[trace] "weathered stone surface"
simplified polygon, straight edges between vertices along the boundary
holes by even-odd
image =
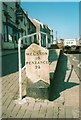
[[[26,92],[27,96],[37,98],[44,99],[48,99],[49,95],[49,84],[44,82],[45,81],[40,80],[34,83],[29,79],[27,79]]]
[[[40,45],[32,44],[31,46],[26,49],[25,54],[26,58],[25,56],[26,66],[26,73],[27,79],[26,92],[27,96],[33,97],[36,98],[48,98],[48,92],[50,81],[49,72],[50,68],[49,70],[48,54],[49,54],[47,49],[44,48],[39,46]]]
[[[49,51],[46,49],[42,47],[41,47],[38,45],[34,43],[26,49],[25,54],[25,60],[26,64],[25,62],[26,66],[26,76],[34,83],[39,81],[40,80],[44,81],[46,83],[50,84],[49,70],[49,66],[48,57]]]

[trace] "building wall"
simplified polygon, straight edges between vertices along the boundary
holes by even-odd
[[[53,30],[50,30],[50,35],[51,39],[50,37],[51,40],[51,44],[53,44]]]
[[[47,43],[48,41],[48,47],[51,46],[52,42],[53,44],[53,30],[52,30],[47,26],[49,25],[46,25],[42,24],[39,20],[33,19],[32,21],[33,23],[36,27],[36,32],[41,32],[39,31],[46,33],[48,37]],[[44,48],[46,45],[46,35],[42,34],[41,35],[41,44]],[[36,37],[36,39],[39,45],[40,41],[39,36],[38,34]]]
[[[28,21],[29,21],[27,25],[28,27],[28,35],[33,34],[31,33],[36,33],[36,27],[30,19],[28,16]],[[36,36],[36,35],[29,38],[28,39],[28,45],[32,44],[33,42],[36,43]]]
[[[64,39],[64,46],[70,46],[75,45],[76,47],[76,39]]]
[[[30,33],[36,32],[36,28],[35,27],[28,18],[27,15],[20,6],[20,3],[14,2],[0,2],[0,13],[2,14],[2,18],[0,24],[0,29],[1,27],[0,34],[0,39],[1,37],[0,41],[1,45],[0,43],[0,66],[1,64],[0,76],[6,75],[14,72],[18,71],[18,49],[17,51],[18,47],[18,40],[19,38],[25,36],[23,35],[28,35]],[[22,64],[22,68],[25,64],[25,48],[27,48],[27,46],[31,44],[31,40],[33,43],[35,40],[35,38],[30,39],[32,40],[24,39],[22,42],[21,49],[22,47],[21,52]],[[18,9],[19,11],[20,9],[21,14],[20,15],[16,14]],[[30,26],[30,29],[27,27]]]
[[[15,12],[16,8],[16,3],[15,2],[11,3],[13,2],[3,2],[2,7],[2,17],[3,15],[2,20],[2,37],[3,35],[2,44],[2,48],[5,49],[14,49],[15,48],[14,44],[16,40],[15,41],[15,37],[17,40],[16,36],[17,38],[18,30],[16,22],[15,24],[16,18]]]
[[[51,47],[51,45],[53,42],[53,30],[52,30],[48,27],[49,26],[44,24],[44,26],[43,30],[46,34],[47,32],[48,41],[48,45],[46,46]]]
[[[8,51],[5,50],[2,54],[2,65],[1,63],[2,67],[1,72],[2,70],[1,76],[2,76],[13,73],[19,70],[18,65],[19,67],[18,63],[19,65],[18,56],[18,51],[14,49],[15,50],[6,50]],[[21,54],[22,58],[21,56],[22,60],[21,58],[22,64],[22,68],[25,64],[25,50],[23,50],[25,49],[21,50]],[[0,55],[0,57],[1,57],[1,56]]]
[[[0,19],[1,20],[0,25],[0,64],[2,65],[2,69],[0,72],[1,73],[2,70],[2,74],[3,75],[9,74],[18,70],[18,42],[19,38],[24,36],[29,35],[33,33],[41,31],[44,32],[44,28],[43,24],[37,22],[32,20],[29,18],[27,13],[23,11],[23,10],[20,5],[20,1],[21,0],[18,0],[19,2],[0,2],[0,14],[2,17]],[[28,47],[28,46],[34,42],[38,44],[40,43],[40,36],[38,35],[34,36],[33,36],[29,38],[24,39],[21,43],[22,44],[21,47],[22,48],[21,50],[22,56],[21,54],[22,62],[22,68],[25,64],[25,58],[24,49]],[[49,30],[48,26],[45,32],[47,33],[48,37],[48,43],[50,42],[52,34],[51,36],[50,32],[50,28]],[[41,34],[42,44],[42,46],[46,46],[45,35]]]
[[[34,24],[36,28],[36,32],[40,32],[41,27],[40,24],[33,19],[31,19],[32,23]],[[39,43],[39,35],[36,35],[36,41],[38,45]]]
[[[2,37],[3,35],[2,44],[2,48],[5,49],[13,49],[18,47],[18,39],[23,36],[36,32],[36,28],[35,27],[29,19],[27,15],[20,6],[20,4],[16,2],[3,2],[2,7],[2,17],[3,15],[2,20]],[[27,41],[26,39],[22,41],[22,48],[28,44],[29,45],[30,45],[32,40],[31,38]]]
[[[2,22],[0,22],[0,51],[2,48]],[[2,21],[2,2],[0,2],[0,21]]]
[[[0,2],[0,21],[2,21],[2,2]],[[2,22],[0,22],[0,35],[2,32]]]

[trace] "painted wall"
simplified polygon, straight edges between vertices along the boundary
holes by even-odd
[[[2,71],[2,75],[1,76],[7,75],[15,72],[18,71],[18,51],[16,50],[5,50],[7,51],[3,51],[2,56],[2,65],[1,63],[2,67],[1,65]],[[21,56],[22,60],[22,68],[25,64],[25,50],[21,50],[21,54],[22,58]],[[7,53],[8,53],[8,54],[7,55]]]

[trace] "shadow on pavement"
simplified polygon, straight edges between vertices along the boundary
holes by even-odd
[[[52,62],[57,60],[58,56],[55,49],[51,49],[50,51],[49,49],[49,55],[48,59],[51,64]]]
[[[67,82],[64,82],[66,74],[67,69],[67,65],[68,59],[66,55],[65,56],[61,50],[60,53],[57,64],[55,72],[50,74],[51,80],[50,80],[49,95],[49,100],[52,101],[58,98],[59,96],[60,98],[60,93],[65,90],[77,85],[79,85],[79,84],[71,82],[68,82],[71,76],[72,71],[73,67],[72,65],[71,71],[67,80]]]
[[[71,65],[71,69],[68,79],[66,80],[68,83],[71,76],[73,69],[73,65]]]

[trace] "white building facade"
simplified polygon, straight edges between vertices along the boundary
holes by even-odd
[[[76,39],[64,39],[64,46],[76,46],[77,44],[77,43]]]

